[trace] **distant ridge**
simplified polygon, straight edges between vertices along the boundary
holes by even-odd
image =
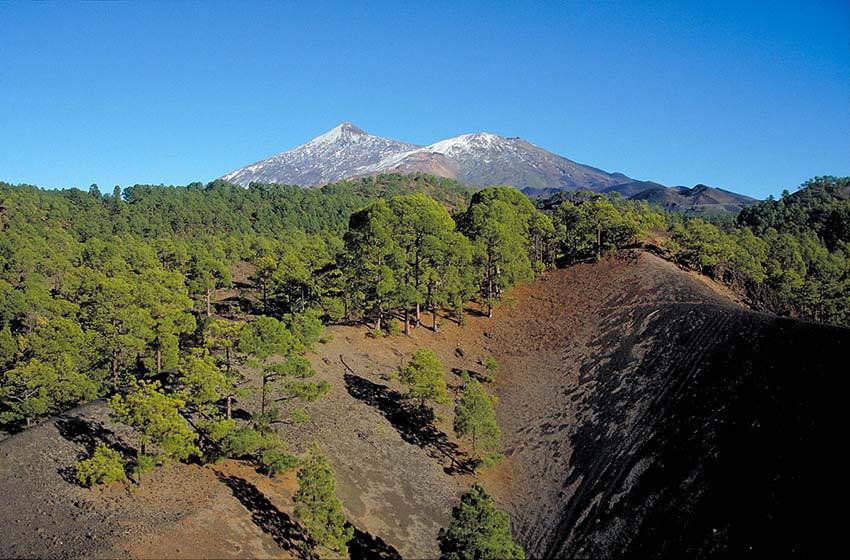
[[[752,205],[757,201],[753,198],[710,186],[699,184],[691,188],[682,186],[674,187],[666,187],[660,186],[640,191],[630,197],[635,200],[644,200],[651,204],[662,206],[666,209],[675,211],[698,210],[704,211],[711,210],[737,212],[744,206]]]

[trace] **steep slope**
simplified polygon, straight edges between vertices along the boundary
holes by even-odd
[[[815,553],[837,541],[829,497],[835,482],[823,453],[838,436],[840,406],[834,388],[850,340],[850,330],[780,318],[740,308],[702,281],[649,254],[640,254],[634,260],[573,267],[516,290],[518,305],[491,330],[492,344],[507,375],[497,391],[503,405],[499,410],[509,459],[500,469],[500,494],[513,515],[518,532],[531,557],[701,557],[757,553],[762,556]]]
[[[498,184],[510,185],[520,188],[571,190],[581,189],[599,190],[605,187],[632,181],[627,176],[617,173],[613,174],[575,162],[547,151],[520,138],[508,138],[489,133],[477,133],[450,138],[410,152],[391,156],[368,169],[369,172],[392,171],[406,172],[422,171],[450,177],[470,186],[481,187]]]
[[[708,282],[650,254],[634,252],[552,272],[515,290],[516,305],[500,308],[492,321],[471,312],[463,329],[446,318],[438,335],[421,326],[409,337],[373,340],[362,327],[334,326],[312,362],[333,388],[327,397],[313,404],[309,423],[280,428],[297,451],[318,440],[334,463],[346,514],[358,530],[358,556],[433,557],[437,555],[435,538],[459,495],[473,480],[464,470],[466,447],[451,436],[452,407],[439,407],[437,423],[422,421],[402,400],[403,388],[391,374],[419,347],[435,349],[450,371],[480,370],[485,356],[495,356],[500,365],[491,389],[496,392],[506,461],[482,475],[485,483],[512,517],[515,535],[531,557],[704,557],[745,552],[806,555],[837,542],[839,532],[830,532],[836,479],[828,467],[841,422],[836,378],[850,342],[850,330],[779,318],[741,308]],[[77,455],[91,445],[93,436],[113,429],[96,404],[0,442],[0,555],[205,557],[290,556],[298,553],[299,530],[292,520],[290,477],[270,482],[235,461],[209,467],[176,465],[157,471],[130,495],[117,488],[88,492],[62,480]],[[462,381],[452,372],[447,381],[455,397]]]
[[[345,122],[302,145],[227,174],[222,179],[245,186],[253,182],[291,184],[305,186],[320,185],[363,174],[360,170],[393,155],[409,152],[418,146],[390,139],[369,135],[349,122]]]
[[[745,206],[753,204],[758,201],[752,198],[721,189],[715,188],[700,184],[690,188],[682,186],[678,187],[667,187],[659,186],[643,190],[630,196],[633,200],[644,200],[651,204],[657,205],[673,211],[700,210],[704,211],[717,210],[736,212]]]

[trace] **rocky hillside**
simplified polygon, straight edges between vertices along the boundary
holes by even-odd
[[[663,207],[668,210],[677,211],[697,210],[704,211],[721,211],[738,212],[742,207],[751,205],[757,202],[755,199],[742,195],[721,189],[715,188],[700,184],[691,188],[685,187],[670,187],[657,186],[642,190],[629,196],[635,200],[645,200],[651,204]]]
[[[334,326],[312,362],[333,389],[314,406],[308,424],[280,427],[296,451],[319,440],[334,464],[346,515],[358,531],[354,557],[436,557],[436,531],[447,523],[451,506],[471,481],[464,444],[451,435],[451,406],[439,408],[438,423],[421,422],[402,401],[403,388],[391,374],[419,347],[433,348],[447,366],[450,390],[456,396],[462,370],[480,371],[484,357],[494,355],[500,365],[493,383],[506,460],[481,476],[485,484],[512,518],[515,536],[531,557],[711,557],[756,553],[762,556],[811,555],[837,542],[838,533],[829,531],[834,491],[827,445],[838,440],[838,393],[834,387],[850,342],[850,330],[775,317],[743,308],[710,283],[650,254],[634,252],[555,271],[515,290],[516,305],[498,309],[493,321],[471,313],[464,329],[445,319],[439,335],[421,326],[408,337],[372,340],[361,326]],[[93,445],[94,436],[131,443],[94,404],[0,442],[0,549],[0,556],[172,557],[297,557],[304,540],[292,514],[292,477],[268,480],[235,460],[212,466],[176,465],[154,471],[140,488],[84,490],[70,483],[70,466]]]

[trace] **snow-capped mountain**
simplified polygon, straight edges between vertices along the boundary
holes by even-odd
[[[508,138],[489,133],[468,134],[451,138],[423,147],[370,135],[350,123],[344,123],[303,145],[225,175],[223,179],[243,185],[253,182],[280,183],[314,186],[342,179],[386,172],[423,172],[455,179],[469,186],[480,187],[498,184],[514,185],[518,188],[568,190],[583,189],[596,190],[633,181],[621,173],[610,173],[578,163],[547,151],[520,138]]]
[[[463,135],[438,142],[409,152],[388,157],[370,168],[369,172],[397,171],[402,172],[422,171],[453,178],[467,185],[479,187],[498,184],[506,184],[522,188],[554,188],[558,190],[588,189],[595,190],[631,181],[630,177],[617,173],[612,174],[568,159],[543,149],[520,138],[506,138],[489,132]]]
[[[362,170],[392,156],[414,150],[419,146],[367,134],[349,122],[344,122],[327,132],[298,147],[257,162],[227,174],[222,179],[245,186],[252,182],[291,184],[305,186],[315,186],[363,174]]]

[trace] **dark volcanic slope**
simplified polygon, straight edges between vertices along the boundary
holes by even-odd
[[[520,539],[532,557],[578,556],[601,557],[625,555],[687,557],[746,552],[771,553],[811,552],[826,545],[822,533],[833,513],[828,508],[832,480],[826,475],[823,453],[839,424],[833,388],[850,341],[850,331],[760,314],[738,307],[697,280],[652,256],[640,255],[634,263],[614,262],[573,268],[537,282],[537,294],[521,288],[517,300],[530,303],[534,309],[514,312],[494,329],[494,348],[501,348],[503,369],[512,372],[511,381],[500,388],[500,420],[505,427],[509,459],[503,469],[506,482],[499,492],[512,512]],[[523,343],[515,340],[518,327],[524,329]]]
[[[708,210],[737,212],[743,207],[753,204],[757,201],[752,198],[725,190],[703,185],[697,185],[692,188],[682,186],[676,187],[666,187],[660,186],[643,190],[629,196],[635,200],[644,200],[651,204],[662,206],[667,209],[676,211],[697,210]]]

